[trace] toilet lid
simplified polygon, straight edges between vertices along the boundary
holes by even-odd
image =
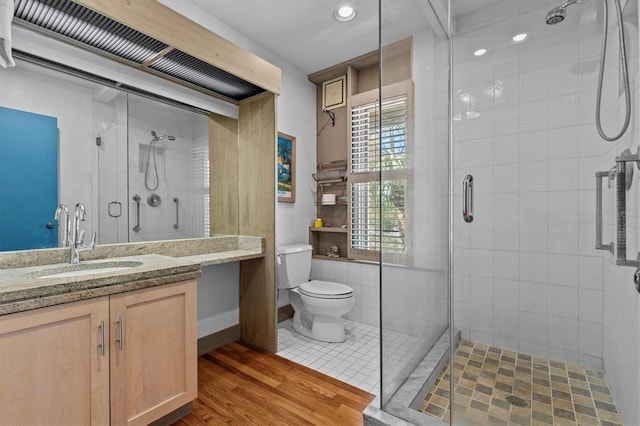
[[[307,296],[326,299],[339,299],[352,297],[353,293],[353,289],[346,285],[338,283],[332,282],[313,280],[300,285],[299,292]]]

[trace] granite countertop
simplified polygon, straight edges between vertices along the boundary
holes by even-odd
[[[18,312],[107,295],[196,278],[200,276],[202,266],[264,257],[264,239],[257,237],[233,236],[216,236],[209,238],[105,245],[81,252],[81,265],[68,265],[69,248],[0,253],[0,315]]]

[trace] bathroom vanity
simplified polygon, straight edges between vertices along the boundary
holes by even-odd
[[[2,424],[148,424],[173,413],[189,413],[191,401],[197,397],[197,345],[196,278],[200,277],[202,265],[257,259],[264,257],[264,239],[231,235],[202,239],[97,246],[95,250],[83,252],[83,261],[78,265],[70,265],[58,260],[68,255],[68,249],[0,253],[0,356],[3,362],[0,366],[0,376],[5,384],[0,390],[0,409]]]

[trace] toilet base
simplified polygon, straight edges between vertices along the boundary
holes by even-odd
[[[315,316],[310,329],[304,326],[300,320],[294,316],[294,320],[292,324],[293,330],[302,335],[310,338],[316,340],[331,343],[341,343],[346,341],[345,329],[342,319],[322,316]]]

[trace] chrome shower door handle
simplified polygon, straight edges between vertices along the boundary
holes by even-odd
[[[606,244],[602,244],[603,222],[603,191],[602,182],[603,178],[610,179],[611,171],[595,172],[596,182],[596,240],[595,249],[600,250],[606,250],[613,254],[614,250],[614,243]]]
[[[466,223],[469,223],[473,221],[474,217],[473,205],[474,201],[473,176],[471,175],[466,175],[463,181],[463,218]]]

